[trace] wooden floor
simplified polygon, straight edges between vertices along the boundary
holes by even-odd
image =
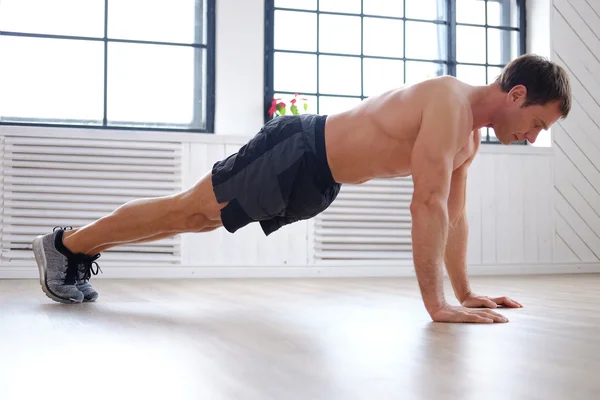
[[[325,400],[444,399],[478,400],[557,399],[600,399],[600,275],[473,278],[474,289],[483,294],[512,296],[526,307],[502,312],[511,320],[508,324],[480,325],[432,323],[424,311],[414,279],[189,280],[185,281],[95,280],[102,294],[97,304],[67,306],[54,303],[43,295],[36,281],[0,281],[0,400],[24,399],[130,400],[145,399]]]

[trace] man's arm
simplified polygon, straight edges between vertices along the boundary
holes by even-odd
[[[445,251],[445,262],[455,295],[462,306],[471,308],[480,307],[495,308],[500,305],[507,307],[518,308],[523,306],[519,303],[507,297],[492,298],[477,295],[471,291],[468,278],[467,271],[468,227],[466,212],[466,192],[468,169],[474,157],[474,155],[452,174],[450,192],[448,201],[449,219],[449,225],[448,238]],[[477,145],[479,145],[479,135],[477,135]]]
[[[468,223],[466,215],[466,193],[467,173],[471,160],[468,160],[465,164],[456,170],[452,175],[450,193],[448,203],[450,225],[449,228],[448,239],[445,251],[445,260],[446,268],[452,284],[456,298],[462,303],[471,291],[467,274],[467,263],[466,263],[468,243]]]
[[[454,158],[456,154],[465,143],[470,129],[469,106],[460,104],[449,94],[440,93],[431,99],[423,112],[420,132],[413,148],[411,163],[414,191],[411,205],[413,254],[415,269],[425,307],[433,320],[443,322],[504,322],[505,318],[489,310],[471,310],[466,308],[449,306],[444,297],[443,282],[443,265],[449,225],[448,206]]]

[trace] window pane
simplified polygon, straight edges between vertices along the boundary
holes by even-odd
[[[519,33],[514,31],[509,31],[497,29],[488,29],[488,63],[491,64],[505,65],[518,56],[519,46]]]
[[[406,17],[416,19],[439,20],[446,20],[446,7],[445,9],[446,0],[406,0]]]
[[[110,38],[167,42],[196,43],[204,43],[203,34],[205,30],[202,22],[197,23],[196,21],[203,21],[206,14],[204,0],[181,0],[177,1],[157,0],[153,1],[141,0],[119,0],[117,1],[110,1],[108,21],[108,34]]]
[[[331,15],[320,15],[319,36],[319,51],[324,52],[350,54],[360,54],[361,48],[361,28],[360,17]]]
[[[379,59],[373,59],[365,58],[363,62],[364,86],[364,96],[372,96],[403,85],[404,81],[404,65],[403,61]]]
[[[20,32],[91,37],[104,37],[104,0],[10,0],[0,0],[0,30]]]
[[[319,101],[319,115],[328,115],[339,112],[347,111],[361,102],[360,98],[331,97],[325,96],[320,96]]]
[[[56,122],[69,123],[102,123],[103,115],[104,91],[103,87],[104,79],[104,44],[100,42],[73,40],[31,38],[18,37],[0,36],[0,53],[5,61],[0,63],[0,115],[3,120],[14,118],[57,120],[70,120]]]
[[[274,44],[276,49],[316,51],[317,41],[316,29],[317,13],[286,11],[275,11]],[[290,34],[290,27],[301,27],[301,29],[294,33]]]
[[[406,57],[411,58],[435,60],[441,60],[446,58],[447,50],[447,34],[446,26],[438,24],[417,22],[406,22]]]
[[[354,13],[359,14],[361,11],[361,0],[319,0],[319,10],[322,11],[343,12],[346,13]],[[300,2],[304,0],[299,0]]]
[[[456,26],[457,40],[456,54],[458,62],[479,63],[485,64],[486,60],[485,45],[486,38],[485,37],[485,28],[462,26]]]
[[[317,0],[304,0],[300,1],[296,0],[275,0],[275,7],[288,8],[301,9],[312,10],[316,10]]]
[[[487,19],[488,25],[497,26],[502,26],[519,27],[519,12],[517,2],[516,0],[503,0],[501,1],[488,1],[487,12]]]
[[[121,123],[135,125],[142,124],[191,125],[194,121],[195,91],[202,91],[201,87],[196,89],[194,65],[196,60],[195,51],[204,53],[204,50],[186,47],[120,43],[109,43],[108,52],[108,115],[109,124]],[[197,121],[198,126],[202,123]]]
[[[458,23],[465,23],[478,24],[485,25],[485,1],[479,0],[456,0],[456,18]]]
[[[486,68],[483,66],[457,65],[456,70],[457,74],[457,78],[461,80],[466,83],[477,86],[480,85],[486,85]]]
[[[317,92],[316,82],[317,66],[317,55],[293,54],[275,52],[274,61],[274,87],[275,91],[305,92],[312,93]]]
[[[422,62],[406,61],[406,83],[415,83],[438,76],[446,75],[447,73],[446,65],[444,64]]]
[[[320,56],[319,63],[319,93],[351,95],[361,95],[361,61],[359,57]]]
[[[379,15],[393,17],[403,17],[403,0],[363,0],[363,13],[369,15]]]
[[[488,80],[487,83],[493,83],[501,74],[503,69],[498,67],[488,67],[487,70],[487,76]]]
[[[378,18],[364,18],[364,33],[363,44],[364,54],[376,56],[403,57],[403,21],[399,20],[384,19]]]

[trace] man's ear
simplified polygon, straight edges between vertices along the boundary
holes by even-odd
[[[516,103],[520,105],[521,105],[525,102],[527,95],[527,90],[525,86],[523,85],[517,85],[512,88],[508,94],[508,95],[507,99],[509,103]]]

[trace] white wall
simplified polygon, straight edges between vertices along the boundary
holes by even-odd
[[[566,120],[560,122],[555,130],[554,145],[556,154],[555,209],[557,224],[556,228],[557,260],[597,262],[600,258],[600,79],[600,58],[600,2],[580,0],[554,0],[552,14],[552,58],[568,70],[573,91],[573,102],[571,114]]]
[[[471,265],[499,266],[504,265],[535,265],[552,263],[554,255],[554,236],[552,207],[553,157],[551,151],[524,152],[531,149],[515,149],[511,152],[500,152],[505,149],[484,148],[470,167],[467,197],[467,210],[470,230],[468,260]]]
[[[258,131],[263,124],[264,50],[264,0],[218,0],[216,4],[216,94],[215,134],[243,135],[252,135]]]
[[[552,10],[551,0],[527,0],[526,4],[527,14],[527,45],[527,52],[535,53],[547,57],[551,57],[551,8]]]

